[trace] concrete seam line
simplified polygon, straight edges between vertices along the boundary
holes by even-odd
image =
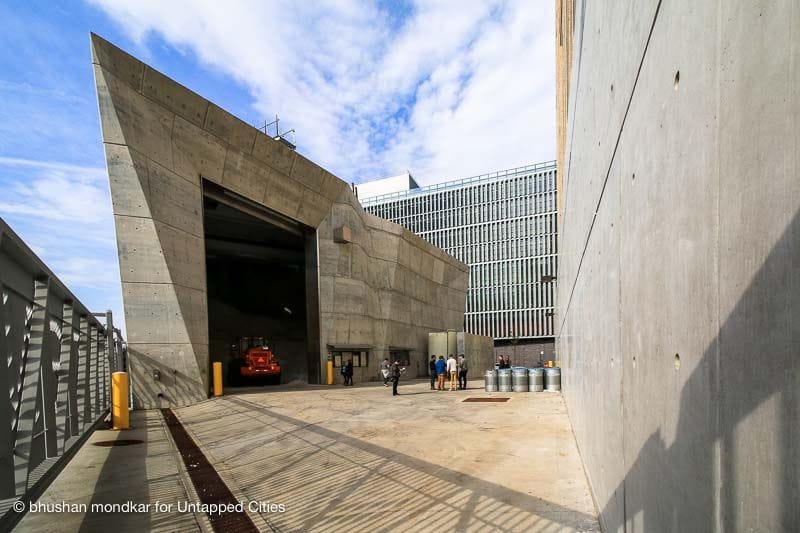
[[[715,139],[716,143],[715,152],[716,162],[715,166],[716,198],[715,213],[714,256],[716,280],[715,303],[715,325],[717,332],[722,332],[722,326],[720,308],[720,279],[721,273],[720,230],[720,137],[721,83],[720,79],[722,74],[722,2],[718,2],[717,6],[716,65],[716,82]],[[723,519],[723,498],[722,493],[724,481],[722,471],[722,439],[716,438],[711,448],[712,462],[712,475],[715,488],[714,495],[713,521],[715,528],[719,531],[724,530]],[[713,390],[714,420],[714,431],[716,435],[721,435],[721,421],[722,414],[720,409],[721,401],[721,361],[720,342],[714,342],[714,376]]]
[[[559,337],[564,326],[565,317],[569,309],[585,255],[596,219],[596,215],[599,211],[602,201],[610,173],[615,161],[618,148],[630,108],[637,89],[639,79],[641,72],[660,11],[662,0],[659,0],[654,15],[633,85],[618,133],[610,161],[604,178],[603,183],[591,223],[589,228],[576,272],[569,298],[563,313],[561,324],[558,333]]]

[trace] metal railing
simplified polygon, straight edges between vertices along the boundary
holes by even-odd
[[[531,172],[536,173],[555,169],[556,165],[556,161],[545,162],[509,169],[486,174],[429,185],[423,187],[390,193],[369,197],[359,198],[360,205],[365,206],[385,201],[391,199],[396,199],[442,191],[485,182],[501,179],[518,174]]]
[[[125,368],[125,347],[119,331],[114,328],[110,311],[98,315],[106,317],[106,325],[102,324],[47,267],[0,217],[0,385],[5,394],[0,394],[0,508],[0,515],[12,501],[30,499],[39,485],[60,468],[60,460],[67,458],[107,414],[111,397],[110,372]]]

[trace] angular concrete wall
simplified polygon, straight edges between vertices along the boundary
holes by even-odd
[[[424,356],[428,331],[462,327],[468,267],[400,227],[366,214],[343,181],[312,162],[93,34],[92,54],[115,219],[134,391],[141,406],[184,405],[206,398],[208,387],[208,329],[201,177],[318,231],[318,265],[309,265],[308,272],[319,271],[320,311],[312,310],[320,324],[321,364],[330,345],[369,346],[375,360],[391,347],[406,347]],[[351,243],[334,243],[333,229],[347,224],[354,234]]]
[[[800,410],[800,183],[798,176],[800,56],[797,52],[800,12],[795,1],[708,2],[643,0],[638,2],[576,3],[575,24],[563,197],[565,201],[558,293],[558,352],[569,413],[606,531],[800,531],[800,448],[797,444]]]
[[[390,348],[408,350],[411,357],[406,377],[426,376],[427,335],[432,331],[463,328],[466,297],[468,267],[401,226],[366,213],[350,189],[345,187],[334,203],[329,214],[318,227],[320,307],[321,323],[321,353],[324,359],[330,346],[343,347],[371,346],[371,359],[368,368],[356,368],[354,378],[358,380],[377,379],[381,359],[389,357]],[[345,225],[351,229],[351,243],[334,242],[334,229]]]

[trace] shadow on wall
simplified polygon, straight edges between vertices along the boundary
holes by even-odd
[[[750,517],[749,521],[773,530],[800,531],[800,391],[800,313],[797,282],[800,277],[800,213],[797,213],[720,329],[682,389],[676,439],[668,447],[660,431],[653,433],[644,445],[614,494],[624,495],[626,524],[604,521],[619,516],[612,508],[614,499],[607,503],[601,514],[605,531],[666,531],[686,531],[739,530],[744,510],[762,507],[763,517]],[[698,432],[698,423],[715,419],[717,426]],[[768,401],[775,410],[756,411]],[[757,324],[759,317],[769,317],[769,324]],[[699,399],[712,397],[712,404],[707,406]],[[680,507],[666,504],[668,500],[682,502]],[[744,504],[746,498],[757,498],[759,502]],[[748,469],[743,475],[736,467]],[[776,522],[765,524],[772,516]],[[747,418],[747,426],[738,427]]]
[[[187,375],[163,364],[130,346],[128,352],[130,360],[131,386],[134,398],[134,408],[139,409],[143,408],[148,409],[162,407],[162,405],[152,405],[142,400],[151,398],[153,399],[160,398],[164,407],[189,405],[207,399],[207,397],[197,393],[207,388],[203,383],[192,379]]]

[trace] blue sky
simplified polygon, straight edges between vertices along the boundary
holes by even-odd
[[[68,0],[62,2],[7,0],[0,7],[0,214],[89,308],[99,310],[110,308],[123,317],[114,231],[89,52],[89,31],[94,31],[251,124],[280,114],[282,129],[295,128],[298,150],[345,180],[358,182],[410,170],[422,185],[554,159],[554,49],[552,0],[360,2],[337,0],[310,2],[247,0],[225,2],[192,0]]]

